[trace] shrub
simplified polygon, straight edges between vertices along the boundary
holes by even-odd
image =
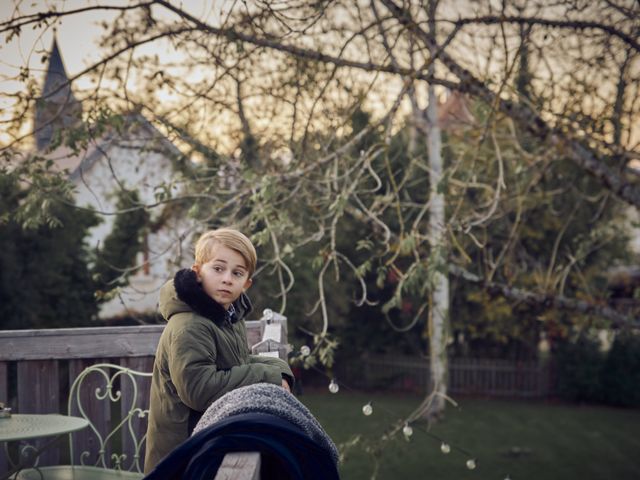
[[[631,333],[623,333],[617,335],[604,363],[604,367],[601,373],[601,380],[603,401],[608,404],[620,406],[640,406],[640,337]]]
[[[577,402],[597,402],[601,400],[601,374],[604,364],[604,357],[599,349],[599,345],[597,341],[585,335],[581,335],[574,341],[568,341],[560,345],[556,356],[558,377],[557,390],[559,396],[564,399]]]

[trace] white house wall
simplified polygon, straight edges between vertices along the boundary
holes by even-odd
[[[151,312],[156,310],[160,287],[180,268],[189,267],[193,254],[190,247],[191,242],[182,238],[184,234],[190,239],[190,225],[184,220],[155,234],[150,234],[148,238],[149,262],[149,273],[145,273],[143,254],[138,255],[137,264],[139,268],[136,273],[129,278],[129,285],[121,289],[117,297],[102,305],[100,315],[104,318],[128,314]]]
[[[76,188],[76,201],[78,205],[92,207],[98,212],[102,222],[91,230],[88,239],[90,249],[98,248],[112,229],[116,211],[117,193],[120,188],[118,182],[128,189],[136,189],[142,202],[148,205],[156,204],[156,188],[171,181],[174,174],[172,163],[162,152],[141,149],[150,141],[148,130],[134,141],[112,141],[101,146],[102,153],[95,155],[92,161],[84,163],[72,178]],[[138,255],[139,270],[130,277],[130,285],[122,289],[118,296],[101,307],[100,317],[109,317],[154,311],[157,303],[158,291],[164,282],[173,275],[178,266],[185,266],[185,260],[191,255],[190,244],[192,223],[184,219],[171,219],[158,232],[149,234],[147,239],[149,263],[147,274],[143,269],[143,254]],[[161,214],[164,204],[149,209],[152,221]]]

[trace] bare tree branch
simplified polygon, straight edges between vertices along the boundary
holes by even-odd
[[[460,80],[459,90],[466,93],[470,93],[477,96],[490,105],[496,105],[499,110],[518,121],[521,126],[544,142],[547,141],[568,155],[571,160],[600,181],[615,194],[636,208],[640,208],[640,187],[629,182],[622,176],[606,165],[598,153],[587,147],[579,139],[573,138],[559,127],[552,127],[539,115],[524,103],[518,103],[499,97],[469,71],[459,64],[445,52],[441,52],[439,56],[441,60]],[[409,29],[428,46],[436,47],[435,40],[416,23],[406,9],[398,6],[391,0],[381,0],[399,21]]]
[[[558,20],[535,17],[511,16],[494,16],[488,15],[475,17],[459,19],[451,22],[457,27],[462,27],[468,25],[477,24],[494,25],[508,23],[532,26],[537,25],[546,27],[563,28],[574,31],[589,30],[599,30],[614,37],[618,38],[636,51],[640,53],[640,44],[635,37],[610,25],[594,21],[568,20]]]
[[[508,299],[523,303],[535,307],[543,307],[549,309],[555,309],[577,313],[583,315],[593,315],[609,321],[613,327],[640,328],[640,320],[622,314],[608,306],[549,293],[538,293],[514,287],[497,282],[487,282],[476,275],[452,264],[450,268],[450,273],[469,282],[480,285],[491,294],[498,294]]]

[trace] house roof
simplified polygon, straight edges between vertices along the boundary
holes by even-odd
[[[66,171],[72,180],[79,178],[83,172],[88,172],[99,158],[100,158],[112,147],[127,141],[146,140],[145,144],[140,146],[140,150],[156,148],[171,156],[181,156],[181,151],[163,135],[160,131],[138,112],[131,112],[124,115],[124,127],[121,134],[111,127],[99,137],[90,140],[85,148],[74,150],[63,143],[52,151],[46,153],[46,157],[53,161],[53,169],[61,172]],[[56,131],[78,125],[81,121],[82,108],[81,103],[73,94],[71,86],[57,42],[54,37],[49,57],[49,61],[41,94],[35,106],[34,134],[36,142],[36,150],[42,151],[50,146]],[[133,131],[137,131],[140,135],[133,135]],[[155,142],[154,147],[148,144]]]
[[[92,166],[113,146],[121,145],[123,142],[139,140],[144,141],[146,144],[139,147],[140,151],[151,149],[150,143],[155,142],[154,148],[161,151],[168,156],[182,156],[180,150],[170,141],[154,126],[145,117],[138,113],[129,113],[124,116],[125,128],[121,135],[112,130],[101,137],[92,142],[86,150],[75,156],[67,159],[70,177],[73,181],[78,178],[83,174],[91,170]],[[134,130],[138,133],[135,135],[132,134]],[[145,130],[145,134],[142,134],[141,130]]]
[[[451,91],[447,96],[445,100],[439,103],[438,118],[440,126],[443,130],[452,129],[473,125],[476,121],[469,107],[467,98],[461,93],[457,91]]]
[[[75,151],[66,145],[62,145],[47,154],[47,158],[53,161],[53,169],[60,172],[66,171],[72,181],[79,179],[82,175],[88,173],[96,162],[108,152],[112,147],[123,146],[141,151],[154,149],[161,152],[166,156],[178,158],[183,153],[151,123],[145,117],[138,113],[124,114],[124,129],[120,132],[110,129],[100,137],[90,140],[85,148]],[[136,140],[142,143],[136,146]]]
[[[54,37],[41,96],[37,101],[35,107],[34,132],[37,150],[43,150],[49,146],[57,130],[76,125],[81,122],[82,110],[81,104],[75,97],[71,89],[71,85],[58,47],[57,41]]]

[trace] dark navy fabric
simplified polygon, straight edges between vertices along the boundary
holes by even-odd
[[[226,453],[235,452],[261,452],[261,480],[328,480],[339,479],[337,467],[327,450],[314,441],[295,425],[277,416],[260,413],[247,413],[233,416],[220,421],[198,432],[181,444],[166,457],[143,480],[209,480],[213,479]]]

